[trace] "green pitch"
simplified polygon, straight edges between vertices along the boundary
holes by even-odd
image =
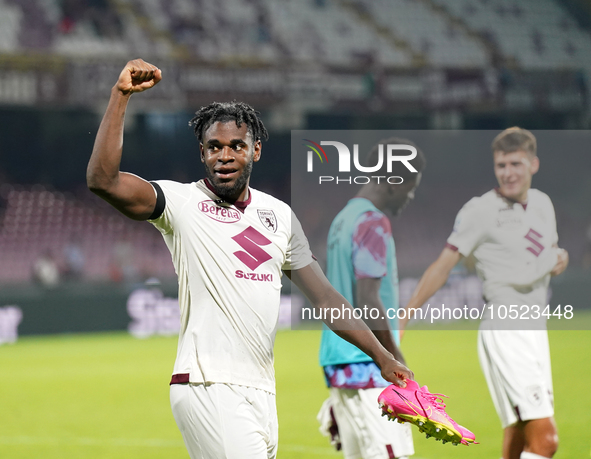
[[[37,457],[47,459],[71,459],[98,458],[113,459],[188,458],[172,416],[168,401],[168,381],[176,351],[176,338],[133,339],[124,333],[21,338],[15,345],[0,346],[0,458],[15,459]],[[479,369],[476,354],[476,331],[411,331],[405,338],[403,347],[409,364],[421,384],[427,384],[432,392],[449,394],[448,413],[475,432],[481,444],[469,447],[445,445],[423,437],[413,428],[417,458],[500,458],[501,430]],[[276,360],[280,430],[279,458],[283,459],[341,457],[318,432],[315,416],[327,393],[317,363],[319,331],[282,331],[277,335]],[[554,331],[550,333],[560,445],[558,459],[589,457],[591,445],[587,426],[591,424],[591,404],[588,393],[591,374],[591,331]]]

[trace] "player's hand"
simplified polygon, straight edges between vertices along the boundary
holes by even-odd
[[[386,380],[400,387],[406,387],[405,379],[410,379],[414,380],[414,373],[404,365],[392,357],[384,362],[380,365],[382,377]]]
[[[157,84],[162,78],[162,73],[160,69],[155,66],[140,59],[136,59],[128,62],[122,71],[116,84],[116,89],[125,95],[131,95],[132,93],[141,92],[151,88]]]
[[[556,264],[551,272],[551,276],[556,276],[560,274],[565,270],[568,265],[569,261],[569,257],[568,253],[565,249],[559,248],[558,251],[558,259]]]

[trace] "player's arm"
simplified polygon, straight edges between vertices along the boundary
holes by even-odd
[[[556,276],[561,274],[567,267],[569,263],[569,256],[568,252],[564,249],[558,247],[558,258],[556,264],[551,272],[551,276]]]
[[[404,329],[411,315],[411,311],[418,309],[446,283],[450,273],[453,268],[460,260],[462,256],[459,252],[448,247],[445,247],[436,261],[432,263],[422,276],[405,308],[407,313],[404,318],[399,319],[399,323],[401,334],[403,334]]]
[[[316,261],[303,268],[285,272],[295,285],[301,290],[311,303],[313,307],[321,310],[322,316],[326,318],[325,322],[337,335],[356,346],[374,360],[381,370],[383,378],[404,388],[404,379],[414,379],[414,374],[404,365],[395,359],[393,355],[383,347],[375,336],[362,319],[356,319],[349,314],[345,314],[345,310],[352,307],[347,300],[333,288]],[[339,315],[338,319],[331,320],[331,318]],[[338,311],[331,314],[332,309],[337,309]]]
[[[363,308],[365,305],[371,311],[379,311],[379,315],[374,319],[371,317],[376,315],[372,314],[365,318],[365,322],[385,349],[389,351],[400,363],[407,364],[400,349],[396,344],[390,327],[390,323],[387,317],[386,312],[379,293],[381,282],[381,278],[363,278],[357,280],[356,289],[356,306]]]
[[[156,67],[140,59],[128,62],[111,91],[110,100],[97,134],[92,154],[87,169],[87,184],[90,190],[108,202],[128,217],[137,220],[146,220],[153,212],[156,202],[156,195],[152,185],[138,176],[119,171],[123,144],[123,132],[125,113],[130,98],[133,93],[144,91],[152,87],[162,79],[161,71]]]

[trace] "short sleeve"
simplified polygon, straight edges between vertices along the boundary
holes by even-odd
[[[369,211],[364,213],[357,219],[353,233],[352,262],[356,279],[369,278],[381,278],[387,275],[387,254],[388,240],[391,236],[391,228],[389,220],[381,213],[374,211]]]
[[[308,242],[301,225],[295,214],[291,210],[291,232],[285,260],[281,270],[294,270],[306,267],[314,261]]]
[[[164,200],[164,205],[160,215],[156,218],[147,220],[152,224],[163,234],[171,234],[174,230],[175,216],[179,210],[187,200],[187,194],[182,192],[184,187],[191,185],[164,180],[151,182],[157,197],[157,202],[162,199]]]
[[[456,217],[453,230],[447,241],[447,246],[458,250],[460,254],[466,257],[472,253],[480,243],[484,239],[487,227],[487,221],[483,217],[479,198],[474,198],[466,203],[458,213]]]

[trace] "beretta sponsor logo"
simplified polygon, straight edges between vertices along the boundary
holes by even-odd
[[[239,221],[241,218],[240,212],[235,209],[218,205],[213,201],[209,200],[200,202],[198,206],[200,211],[206,214],[210,218],[217,221],[224,223],[233,223]]]

